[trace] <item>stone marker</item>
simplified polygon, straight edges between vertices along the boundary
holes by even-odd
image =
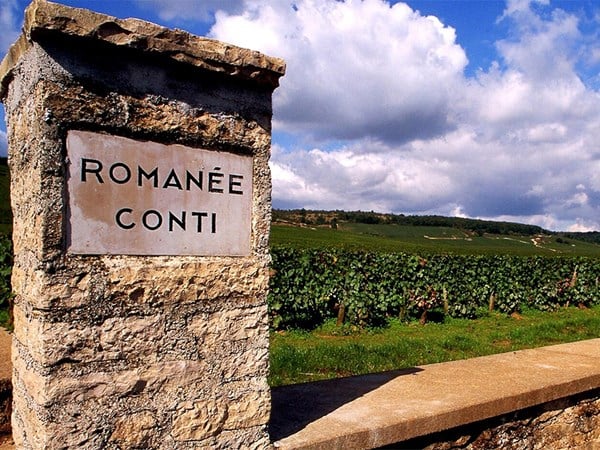
[[[0,97],[5,104],[8,127],[15,260],[13,274],[15,329],[13,343],[13,433],[17,448],[120,449],[263,448],[269,446],[268,327],[267,306],[270,212],[270,174],[268,166],[272,109],[271,96],[285,70],[284,61],[255,52],[133,19],[124,20],[43,1],[34,1],[27,9],[23,32],[0,66]]]

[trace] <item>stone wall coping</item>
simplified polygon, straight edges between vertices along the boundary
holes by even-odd
[[[267,56],[257,51],[241,48],[212,39],[196,36],[181,30],[167,28],[135,18],[121,19],[79,8],[75,8],[42,0],[34,0],[26,9],[22,34],[9,50],[0,65],[0,99],[3,98],[14,68],[23,54],[36,42],[51,34],[99,41],[151,54],[157,54],[210,71],[216,72],[251,81],[275,89],[278,85],[278,79],[285,74],[285,62],[281,59]]]
[[[600,338],[572,343],[423,366],[407,370],[277,388],[273,390],[272,437],[279,440],[274,443],[275,448],[283,450],[316,449],[365,449],[388,445],[467,424],[600,388]]]

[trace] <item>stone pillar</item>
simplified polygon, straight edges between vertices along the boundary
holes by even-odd
[[[18,449],[116,449],[269,448],[268,326],[267,305],[271,184],[268,165],[272,111],[271,96],[285,70],[284,61],[251,51],[134,19],[125,20],[37,0],[27,10],[23,33],[0,66],[0,97],[5,105],[8,128],[15,259],[13,274],[15,329],[13,343],[13,434]]]

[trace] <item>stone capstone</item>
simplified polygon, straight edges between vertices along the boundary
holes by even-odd
[[[218,41],[193,35],[181,30],[175,30],[137,19],[121,19],[79,8],[73,8],[42,0],[34,0],[26,11],[22,34],[0,66],[0,98],[4,96],[5,87],[10,81],[10,73],[22,55],[39,35],[52,33],[102,42],[133,49],[153,55],[158,55],[193,66],[241,79],[246,79],[275,88],[279,79],[285,72],[285,64],[282,59],[265,56],[259,52],[238,47]]]

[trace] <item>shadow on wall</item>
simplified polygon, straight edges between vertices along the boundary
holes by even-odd
[[[397,377],[416,373],[423,370],[418,368],[410,368],[366,375],[279,387],[272,389],[272,405],[269,431],[272,442],[278,441],[299,431],[306,426],[342,406],[378,388]]]

